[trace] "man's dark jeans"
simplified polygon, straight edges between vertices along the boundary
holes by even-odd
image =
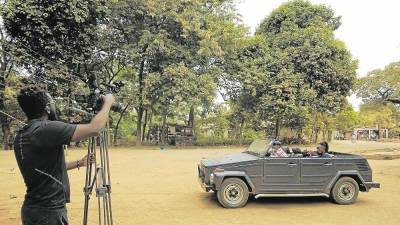
[[[35,208],[37,207],[31,208],[26,206],[22,206],[21,210],[21,214],[22,224],[25,225],[68,225],[67,212],[66,207],[54,209],[40,208]]]

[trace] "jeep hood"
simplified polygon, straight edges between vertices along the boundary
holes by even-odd
[[[242,153],[238,154],[234,154],[225,156],[220,158],[217,158],[205,159],[200,162],[206,167],[211,167],[229,164],[245,162],[257,160],[258,158],[259,157],[249,154],[245,153]]]

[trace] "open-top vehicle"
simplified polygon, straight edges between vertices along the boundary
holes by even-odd
[[[329,152],[332,157],[323,158],[307,156],[304,152],[287,150],[288,157],[269,157],[268,151],[273,143],[265,140],[256,140],[243,152],[238,154],[230,155],[220,158],[206,159],[202,160],[198,166],[198,174],[202,187],[208,192],[212,190],[217,194],[218,200],[223,207],[230,208],[243,207],[247,202],[249,195],[254,195],[256,199],[260,197],[285,196],[323,196],[332,198],[333,201],[339,204],[351,204],[356,201],[359,191],[367,192],[372,188],[379,188],[381,184],[372,182],[372,171],[366,159],[357,155],[335,152]]]

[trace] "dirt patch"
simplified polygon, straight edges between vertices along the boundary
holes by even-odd
[[[368,159],[375,160],[389,160],[400,159],[400,155],[383,154],[374,154],[372,155],[361,155],[364,157]]]
[[[400,184],[400,160],[370,160],[371,166],[374,170],[374,181],[381,182],[382,188],[365,193],[360,193],[358,200],[354,205],[344,206],[335,204],[326,198],[263,198],[257,199],[251,198],[249,202],[244,208],[232,210],[221,208],[212,193],[206,193],[201,189],[197,180],[197,164],[202,157],[215,157],[241,151],[241,148],[227,149],[197,149],[175,150],[167,149],[166,151],[125,149],[110,149],[114,225],[121,225],[249,225],[271,224],[306,225],[343,225],[396,225],[400,224],[399,204],[400,198],[398,191]],[[0,173],[0,225],[20,225],[20,207],[24,197],[25,187],[17,167],[13,153],[9,152],[0,152],[0,171],[10,171],[13,167],[16,173]],[[82,224],[83,193],[82,189],[84,183],[85,169],[70,171],[71,193],[71,202],[68,206],[68,211],[70,224],[77,225]],[[91,201],[90,224],[94,225],[98,223],[96,219],[96,200],[94,196]],[[75,160],[85,154],[85,150],[69,150],[67,160]]]

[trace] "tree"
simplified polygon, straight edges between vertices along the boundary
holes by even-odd
[[[0,121],[1,129],[3,136],[2,144],[4,149],[8,150],[11,132],[11,124],[12,118],[11,118],[3,113],[11,113],[7,104],[7,97],[6,93],[9,86],[11,75],[14,68],[15,60],[12,54],[10,54],[11,44],[12,40],[10,36],[6,33],[2,24],[0,26]]]
[[[346,104],[348,105],[344,108],[344,110],[336,114],[333,118],[333,122],[335,126],[335,129],[343,134],[346,132],[353,131],[353,130],[360,122],[359,115],[353,108],[350,104]]]
[[[377,69],[370,72],[364,77],[358,79],[356,87],[356,91],[357,97],[361,98],[364,103],[381,103],[389,99],[396,99],[400,98],[400,62],[390,64],[383,69]]]
[[[265,89],[259,89],[261,98],[261,106],[266,118],[274,118],[276,125],[276,133],[278,137],[280,122],[298,106],[308,107],[316,114],[320,112],[327,112],[331,113],[339,111],[343,107],[355,80],[357,64],[352,58],[344,43],[335,38],[334,32],[340,25],[340,17],[335,17],[333,10],[323,5],[314,5],[306,1],[296,0],[282,5],[272,12],[259,26],[256,33],[265,36],[270,54],[274,60],[267,62],[268,66],[264,75],[269,77],[269,87]]]
[[[103,15],[103,10],[101,1],[94,0],[76,1],[63,1],[59,0],[53,1],[26,0],[22,1],[11,0],[6,2],[2,14],[7,33],[12,37],[15,48],[13,54],[20,58],[19,62],[26,70],[30,72],[31,78],[37,78],[39,82],[47,81],[52,85],[48,87],[50,91],[65,95],[65,97],[70,96],[73,88],[78,80],[81,80],[93,89],[93,85],[96,78],[93,72],[93,66],[90,59],[93,53],[97,37],[97,31],[99,22]]]
[[[171,90],[166,90],[161,86],[157,86],[157,94],[148,92],[154,89],[146,84],[158,85],[156,83],[166,84],[172,73],[165,73],[172,68],[179,68],[183,71],[174,70],[173,74],[181,73],[195,78],[193,88],[201,87],[202,81],[206,80],[215,61],[224,54],[223,47],[230,45],[236,30],[227,28],[236,27],[230,16],[229,5],[230,1],[212,1],[208,0],[176,1],[171,0],[167,1],[153,0],[142,1],[138,0],[125,0],[110,4],[111,13],[108,26],[121,36],[120,44],[121,52],[128,52],[126,61],[132,74],[129,79],[137,82],[133,85],[138,89],[137,95],[133,95],[137,117],[137,145],[140,145],[143,138],[143,118],[158,100],[162,102],[172,96],[167,93]],[[161,114],[165,114],[168,110],[164,108]],[[190,106],[191,110],[194,113],[194,106]],[[181,77],[184,84],[186,77]],[[199,102],[192,99],[190,101]],[[165,103],[160,104],[165,107]],[[200,94],[199,98],[204,97]],[[196,93],[204,93],[200,91]]]
[[[366,104],[361,105],[360,110],[360,125],[364,127],[377,127],[379,131],[383,128],[388,128],[386,129],[394,128],[396,124],[396,119],[397,115],[396,108],[390,103],[386,104],[376,103],[371,102]]]

